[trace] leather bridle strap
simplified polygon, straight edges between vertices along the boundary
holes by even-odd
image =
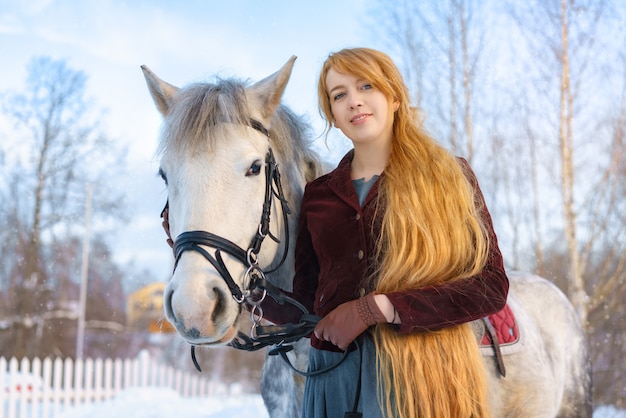
[[[285,242],[283,248],[283,253],[280,261],[276,266],[264,273],[270,273],[275,271],[283,264],[286,259],[289,246],[288,215],[292,213],[283,192],[279,169],[277,164],[271,147],[270,146],[266,158],[266,180],[265,195],[261,219],[258,230],[249,247],[253,254],[257,256],[260,251],[262,242],[268,236],[277,243],[280,243],[280,239],[273,235],[270,230],[270,220],[273,197],[277,198],[281,204],[283,220],[283,224],[286,230],[284,236]]]
[[[248,265],[246,251],[234,243],[224,238],[208,232],[202,231],[188,231],[180,234],[177,238],[174,244],[175,263],[174,271],[178,263],[183,252],[191,250],[197,251],[207,259],[213,266],[223,279],[229,288],[234,299],[241,304],[244,300],[244,296],[239,286],[235,283],[224,262],[221,255],[221,250],[230,255],[245,265]],[[205,246],[216,249],[214,257],[201,246]]]

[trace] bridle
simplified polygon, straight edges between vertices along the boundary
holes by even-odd
[[[246,274],[247,278],[257,274],[264,278],[265,273],[275,272],[286,260],[289,244],[289,232],[285,233],[285,242],[281,259],[278,265],[264,273],[258,265],[258,255],[264,240],[268,235],[275,243],[280,243],[280,239],[274,236],[270,231],[270,220],[273,197],[277,198],[281,205],[284,225],[287,229],[288,216],[291,212],[282,188],[279,169],[270,146],[266,155],[265,164],[265,194],[261,218],[256,232],[246,250],[229,240],[209,232],[197,230],[184,232],[179,235],[174,242],[174,255],[175,259],[174,272],[183,253],[187,251],[197,251],[209,261],[224,280],[229,288],[234,299],[239,303],[243,303],[247,295],[233,279],[224,262],[220,253],[224,252],[237,260],[247,268]],[[269,140],[270,132],[259,122],[251,119],[250,126],[267,136]],[[215,257],[206,251],[203,247],[215,248]]]
[[[256,232],[247,249],[245,249],[225,238],[206,231],[197,230],[183,232],[174,239],[173,249],[175,261],[174,272],[183,253],[189,251],[198,252],[215,268],[227,285],[235,301],[240,304],[247,303],[251,306],[252,328],[249,336],[239,332],[237,336],[229,345],[240,350],[253,351],[271,345],[283,347],[283,344],[295,341],[310,334],[320,318],[309,313],[306,307],[280,290],[267,281],[265,275],[273,272],[282,266],[286,259],[289,247],[288,216],[291,212],[281,184],[280,172],[270,145],[265,160],[265,193],[261,218]],[[285,230],[285,236],[282,255],[278,264],[265,272],[258,264],[258,255],[264,240],[268,236],[279,245],[282,241],[270,232],[270,216],[274,197],[280,202]],[[268,294],[280,304],[289,303],[301,310],[303,314],[299,323],[279,325],[260,325],[263,315],[261,304]],[[234,280],[222,258],[222,251],[243,264],[246,269],[243,282],[248,284],[247,288],[242,289]],[[249,126],[267,136],[269,143],[270,133],[259,121],[249,120]],[[191,346],[192,359],[196,368],[200,370],[195,355],[195,345]],[[169,208],[169,201],[161,214],[161,218]],[[214,256],[204,247],[215,249]]]

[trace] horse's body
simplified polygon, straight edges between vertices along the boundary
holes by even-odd
[[[564,294],[552,283],[540,277],[527,273],[509,272],[510,288],[507,302],[514,312],[520,332],[520,341],[507,353],[507,347],[503,347],[506,377],[499,376],[493,357],[485,356],[484,360],[489,373],[494,417],[591,417],[592,412],[591,395],[591,371],[586,340],[576,312]]]
[[[299,208],[305,184],[321,173],[321,164],[304,139],[308,128],[287,109],[279,104],[296,58],[292,58],[280,71],[251,86],[228,80],[214,84],[196,84],[181,90],[162,81],[143,66],[144,72],[153,99],[165,118],[161,142],[161,171],[168,187],[170,231],[173,239],[188,231],[210,231],[212,237],[225,237],[238,248],[248,249],[259,227],[266,188],[263,168],[267,165],[268,147],[272,148],[285,181],[285,197],[293,213],[285,226],[282,215],[283,209],[274,193],[270,221],[270,233],[283,239],[281,244],[267,238],[252,261],[262,270],[279,266],[267,278],[279,287],[289,290],[294,271],[293,248],[289,248],[285,262],[281,264],[286,233],[295,238]],[[521,338],[515,349],[503,351],[507,377],[500,377],[493,357],[485,356],[485,363],[490,379],[494,417],[591,417],[590,367],[584,335],[572,306],[561,292],[549,282],[533,275],[516,273],[511,275],[509,303],[516,315]],[[214,264],[191,245],[176,245],[177,264],[164,299],[166,316],[186,341],[195,346],[223,345],[231,342],[238,330],[243,297],[237,302],[231,295],[236,293],[222,276],[231,276],[234,283],[247,296],[249,264],[227,251],[220,258],[212,246],[202,247],[219,260]],[[271,417],[299,417],[304,379],[293,372],[279,356],[269,356],[264,365],[260,389]],[[307,365],[308,339],[301,339],[289,355],[295,366],[303,371]]]

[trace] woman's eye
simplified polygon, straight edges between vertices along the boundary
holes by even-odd
[[[333,96],[333,100],[336,101],[344,97],[345,95],[345,93],[341,92],[343,93],[339,93]]]
[[[251,165],[246,174],[246,176],[255,176],[260,174],[261,168],[261,162],[257,160]]]
[[[373,86],[371,84],[367,83],[363,85],[362,85],[361,89],[364,90],[368,90],[373,88]]]

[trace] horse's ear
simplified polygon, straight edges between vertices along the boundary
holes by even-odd
[[[273,74],[254,84],[248,89],[248,95],[258,101],[261,116],[267,123],[280,103],[283,94],[290,77],[294,63],[297,57],[292,56],[283,67]]]
[[[141,67],[150,93],[158,109],[163,116],[166,116],[169,110],[173,97],[179,89],[176,87],[160,79],[146,66],[142,65]]]

